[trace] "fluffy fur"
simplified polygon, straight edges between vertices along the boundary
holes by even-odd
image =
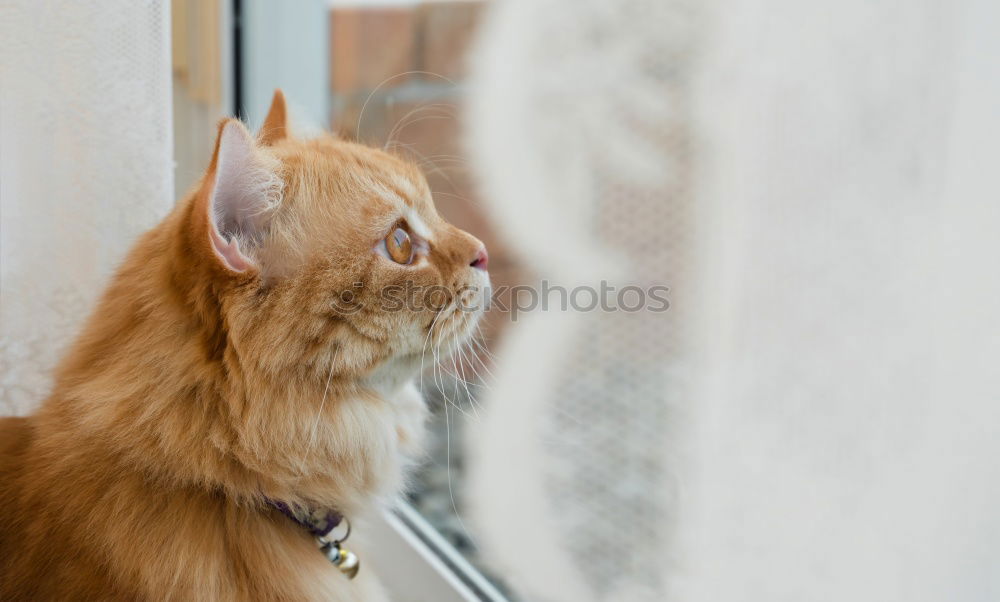
[[[278,91],[263,130],[254,141],[235,119],[222,122],[213,160],[199,187],[135,245],[57,372],[53,392],[33,417],[0,419],[0,600],[375,600],[383,598],[372,572],[379,555],[364,548],[364,515],[400,489],[407,456],[417,451],[426,408],[412,383],[427,344],[448,347],[466,337],[479,315],[449,307],[386,311],[378,301],[385,287],[405,284],[486,288],[486,272],[471,266],[483,247],[478,240],[443,221],[436,213],[423,176],[413,165],[385,153],[328,136],[304,141],[288,136],[284,100]],[[361,549],[366,567],[350,582],[321,556],[309,534],[267,505],[264,498],[339,510],[353,521],[352,547]],[[376,251],[379,243],[406,214],[418,215],[427,236],[413,265],[397,265]],[[349,290],[355,311],[336,310]]]

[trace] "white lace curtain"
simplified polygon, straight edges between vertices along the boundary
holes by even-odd
[[[1000,198],[994,176],[1000,161],[1000,3],[988,0],[813,0],[620,0],[499,0],[490,14],[474,61],[469,143],[491,208],[510,239],[544,277],[561,285],[663,282],[671,287],[671,310],[658,316],[548,313],[521,317],[499,354],[497,377],[480,430],[468,440],[478,540],[525,599],[574,601],[751,600],[996,600],[1000,595],[1000,436],[1000,268]]]
[[[51,368],[117,263],[138,233],[149,227],[173,205],[173,177],[170,90],[169,9],[167,0],[103,0],[99,3],[70,0],[6,0],[0,4],[0,414],[29,412],[46,394],[51,384]]]

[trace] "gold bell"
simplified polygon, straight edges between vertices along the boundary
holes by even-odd
[[[352,579],[356,576],[360,567],[360,561],[356,554],[345,548],[342,548],[339,541],[331,542],[320,540],[321,546],[321,550],[328,560],[337,567],[341,573]]]
[[[345,574],[348,578],[353,579],[357,574],[360,567],[360,561],[356,554],[345,548],[341,548],[338,558],[334,563],[340,571],[341,573]]]

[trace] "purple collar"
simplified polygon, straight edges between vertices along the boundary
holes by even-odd
[[[308,530],[315,538],[321,552],[339,571],[350,579],[354,578],[359,571],[360,561],[355,553],[341,546],[342,542],[348,538],[351,531],[349,522],[339,513],[331,510],[322,510],[294,507],[283,502],[265,498],[268,504],[275,508],[300,526]],[[330,533],[341,523],[346,523],[346,531],[343,536],[336,539],[329,539]]]
[[[331,510],[311,509],[292,507],[283,502],[265,498],[268,503],[296,523],[307,530],[315,537],[325,537],[344,521],[343,516],[337,512]]]

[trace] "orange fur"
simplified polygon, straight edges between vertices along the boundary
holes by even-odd
[[[289,135],[280,91],[252,152],[253,158],[281,183],[281,200],[255,219],[264,224],[258,236],[239,239],[248,267],[237,272],[219,254],[211,206],[224,130],[236,139],[245,132],[237,121],[223,121],[211,166],[199,187],[136,243],[57,372],[53,392],[33,417],[0,419],[0,600],[382,600],[371,566],[379,564],[377,551],[364,555],[364,516],[399,491],[407,453],[418,439],[425,411],[412,382],[427,342],[448,346],[463,339],[479,315],[450,310],[384,311],[377,302],[383,287],[405,282],[458,288],[487,285],[486,274],[469,266],[482,243],[438,217],[424,179],[414,166],[386,153],[330,137],[302,141]],[[355,581],[349,581],[322,557],[308,533],[266,504],[264,498],[338,510],[353,520],[352,548],[361,548],[365,566]],[[395,264],[372,250],[405,213],[416,214],[432,233],[427,255],[409,267]],[[349,289],[363,305],[356,313],[335,312],[331,301]]]

